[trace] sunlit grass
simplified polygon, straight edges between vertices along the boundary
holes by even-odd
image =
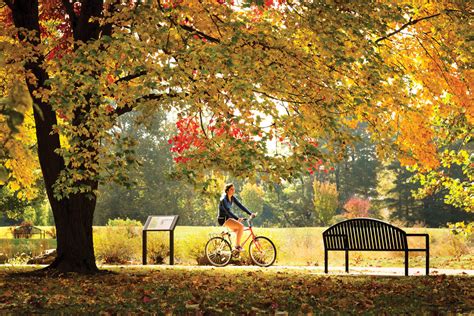
[[[322,238],[322,233],[325,228],[318,227],[298,228],[264,228],[254,227],[255,234],[269,237],[277,247],[277,259],[274,265],[319,266],[324,266],[324,250]],[[407,232],[429,233],[430,237],[430,266],[434,268],[457,268],[468,269],[474,267],[474,258],[472,246],[456,238],[446,229],[424,228],[406,228]],[[175,263],[183,265],[196,265],[203,254],[205,244],[209,237],[223,231],[222,227],[208,227],[178,226],[174,232],[175,246]],[[99,261],[103,259],[102,253],[110,251],[104,248],[120,248],[120,245],[126,244],[127,253],[123,263],[141,263],[142,235],[141,227],[136,227],[134,236],[128,238],[122,231],[103,226],[98,226],[93,229],[97,257]],[[350,266],[397,267],[402,267],[404,260],[404,252],[350,252]],[[148,232],[149,250],[159,246],[164,253],[164,263],[168,263],[169,232]],[[344,264],[344,252],[329,252],[329,266],[340,266]],[[410,266],[423,268],[425,256],[423,251],[418,253],[410,253]],[[8,239],[12,238],[9,227],[0,227],[0,238],[2,243],[12,243]],[[415,247],[423,245],[424,239],[411,239],[410,246]],[[46,230],[52,227],[41,227]]]

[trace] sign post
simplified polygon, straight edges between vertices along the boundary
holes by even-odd
[[[178,220],[180,216],[176,215],[171,215],[167,216],[148,216],[147,220],[144,226],[142,234],[142,257],[143,265],[147,265],[147,235],[148,231],[169,231],[170,233],[169,244],[170,242],[170,265],[174,265],[174,230]]]

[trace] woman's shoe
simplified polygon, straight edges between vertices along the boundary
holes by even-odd
[[[239,257],[241,252],[243,251],[243,248],[240,246],[236,247],[235,246],[233,250],[232,251],[232,255],[234,258],[238,258]]]

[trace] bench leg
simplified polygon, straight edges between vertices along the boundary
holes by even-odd
[[[405,276],[408,276],[408,271],[409,259],[409,255],[408,251],[405,251]]]
[[[429,275],[429,247],[426,251],[426,275]]]
[[[349,271],[349,254],[348,250],[345,250],[345,270],[347,274]]]
[[[325,259],[324,257],[325,263],[325,273],[328,273],[328,252],[325,248]]]
[[[429,234],[428,236],[427,234],[425,243],[426,253],[426,275],[429,275],[429,257],[430,253],[429,244]]]

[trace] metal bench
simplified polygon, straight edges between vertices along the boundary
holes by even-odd
[[[323,232],[323,237],[325,252],[325,273],[328,273],[328,251],[345,251],[345,271],[349,273],[349,251],[401,251],[405,252],[405,275],[408,275],[409,257],[409,252],[422,251],[426,252],[426,275],[429,275],[429,234],[413,234],[407,233],[401,229],[382,221],[369,218],[355,218],[338,223],[330,227]],[[407,238],[412,236],[425,237],[425,248],[409,248]]]

